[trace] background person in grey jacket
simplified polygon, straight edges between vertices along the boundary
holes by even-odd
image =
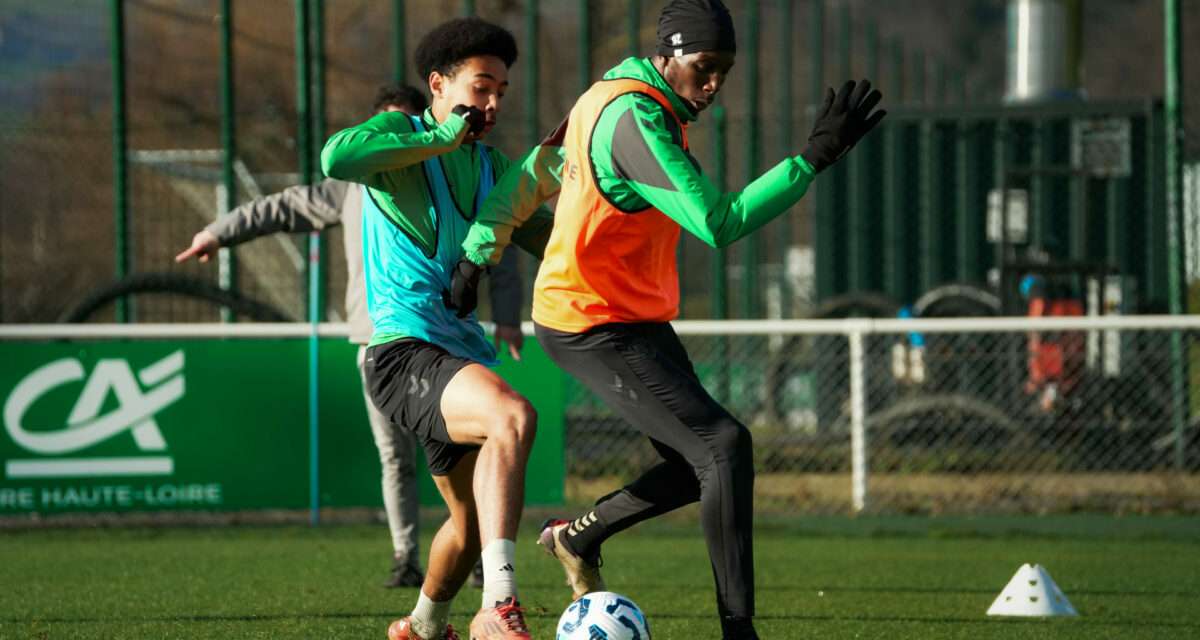
[[[205,263],[221,249],[277,232],[307,232],[339,225],[343,227],[348,280],[345,300],[350,342],[359,345],[357,360],[361,378],[365,349],[374,329],[367,311],[362,251],[362,186],[328,178],[315,184],[296,186],[237,207],[196,234],[190,247],[174,258],[177,263],[194,257]],[[418,561],[419,498],[414,462],[417,445],[414,433],[393,423],[379,412],[364,390],[367,412],[382,466],[382,493],[394,550],[392,572],[383,587],[419,586],[425,577]],[[522,290],[516,252],[507,253],[513,260],[503,260],[493,271],[489,284],[497,349],[503,341],[514,360],[519,360],[523,339],[520,321]],[[410,85],[392,84],[381,87],[373,105],[375,114],[395,110],[418,116],[428,105],[424,95]]]

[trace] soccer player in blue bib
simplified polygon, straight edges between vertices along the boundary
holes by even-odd
[[[416,51],[416,63],[433,96],[430,108],[418,116],[386,112],[334,135],[323,148],[322,163],[327,176],[364,184],[363,236],[368,308],[374,328],[363,367],[368,389],[376,406],[395,423],[413,428],[424,446],[428,467],[451,515],[432,541],[424,585],[412,614],[392,624],[388,635],[395,640],[458,640],[447,622],[451,603],[482,551],[484,574],[483,605],[469,627],[475,640],[530,638],[519,604],[515,579],[514,542],[523,505],[525,469],[536,431],[536,413],[528,401],[488,368],[497,364],[496,353],[473,314],[446,308],[452,271],[462,255],[461,245],[482,201],[510,163],[504,155],[481,142],[495,125],[517,50],[513,36],[502,28],[474,17],[445,22],[422,39]],[[525,225],[512,241],[536,252],[550,231],[550,211],[541,213],[547,224]]]

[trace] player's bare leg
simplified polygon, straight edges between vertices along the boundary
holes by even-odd
[[[477,452],[473,452],[463,457],[448,476],[434,476],[435,484],[449,509],[450,516],[439,529],[432,542],[429,554],[429,567],[423,591],[436,601],[444,601],[453,598],[464,584],[480,552],[479,529],[473,490],[473,481]]]
[[[473,486],[484,570],[484,589],[481,609],[471,625],[471,636],[477,640],[496,640],[529,637],[518,602],[515,575],[515,539],[523,506],[525,469],[536,431],[536,413],[529,403],[488,368],[478,365],[469,365],[458,372],[445,388],[440,402],[450,438],[458,443],[481,445],[475,463]]]
[[[451,514],[433,539],[429,553],[428,568],[417,605],[409,617],[396,621],[389,629],[389,639],[394,640],[458,640],[452,627],[447,624],[451,602],[464,583],[479,555],[480,548],[477,517],[473,491],[473,481],[477,452],[471,452],[462,458],[447,475],[432,477]]]

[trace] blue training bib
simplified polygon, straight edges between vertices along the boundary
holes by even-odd
[[[395,224],[381,211],[368,190],[363,202],[363,237],[368,309],[377,334],[397,334],[420,339],[442,347],[452,354],[468,358],[489,366],[497,366],[496,349],[487,339],[473,312],[461,320],[443,303],[443,291],[449,291],[452,269],[464,253],[461,247],[483,201],[494,186],[494,176],[486,145],[475,143],[481,159],[478,183],[470,217],[461,214],[454,200],[439,156],[427,159],[422,164],[430,207],[428,211],[436,237],[434,255],[428,257],[418,243]],[[417,133],[427,129],[419,117],[410,116]]]

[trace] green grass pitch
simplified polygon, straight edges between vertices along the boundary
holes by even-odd
[[[760,522],[756,532],[758,627],[763,640],[881,638],[945,639],[956,638],[1139,639],[1200,638],[1200,519],[1193,517],[1124,517],[1073,516],[1053,518],[933,519],[915,518]],[[386,529],[373,525],[127,529],[64,529],[0,532],[0,639],[97,639],[386,638],[386,627],[415,603],[416,589],[384,590],[378,587],[389,567]],[[632,598],[646,611],[655,640],[719,640],[711,573],[699,531],[687,517],[636,527],[605,544],[603,570],[610,589]],[[526,520],[518,544],[518,579],[533,639],[549,639],[571,595],[558,566],[533,544],[537,522]],[[994,618],[984,612],[1023,562],[1043,564],[1080,613],[1080,618]],[[454,605],[451,623],[464,631],[479,603],[480,590],[465,589]]]

